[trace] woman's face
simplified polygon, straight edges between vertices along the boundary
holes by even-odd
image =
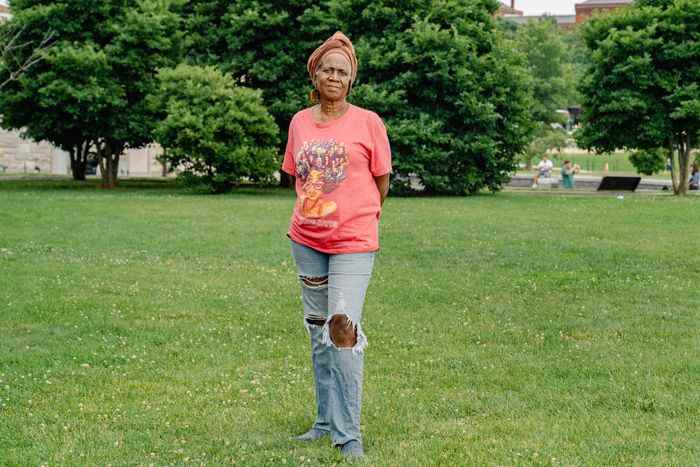
[[[344,99],[348,93],[351,75],[351,65],[348,59],[342,53],[330,52],[323,57],[316,73],[316,86],[322,99],[325,100],[335,101]]]

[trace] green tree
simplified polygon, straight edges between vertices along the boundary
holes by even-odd
[[[529,21],[519,27],[515,36],[516,47],[526,56],[528,68],[533,78],[533,93],[534,101],[532,111],[534,120],[540,123],[548,124],[554,122],[562,122],[562,118],[555,112],[559,109],[567,108],[572,103],[570,99],[571,93],[567,74],[571,72],[567,65],[570,59],[567,48],[562,38],[562,33],[556,23],[548,17],[540,20]]]
[[[216,192],[226,191],[245,178],[254,181],[270,181],[280,163],[277,148],[279,130],[262,102],[260,91],[236,86],[232,77],[211,66],[203,67],[182,64],[173,69],[162,69],[158,75],[160,86],[149,102],[153,110],[163,115],[155,130],[156,141],[168,150],[164,159],[172,165],[184,168],[185,177],[193,177],[209,186]]]
[[[518,27],[514,35],[515,46],[526,58],[529,72],[532,77],[534,102],[531,110],[535,124],[534,138],[528,146],[522,157],[527,169],[531,168],[533,159],[541,158],[543,154],[554,149],[560,149],[566,144],[566,132],[561,128],[553,128],[553,124],[564,125],[565,120],[558,110],[565,109],[577,103],[575,68],[571,51],[572,39],[567,37],[552,18],[545,16],[536,20],[531,20]]]
[[[590,61],[589,52],[581,36],[580,28],[572,29],[574,30],[562,32],[562,40],[566,49],[566,57],[564,75],[566,81],[566,85],[569,106],[580,106],[582,100],[582,96],[579,89],[579,84],[585,75],[588,66]]]
[[[193,63],[216,65],[234,77],[237,82],[262,91],[264,101],[282,132],[286,132],[292,115],[309,103],[307,94],[311,89],[305,64],[309,54],[317,47],[320,41],[333,32],[331,26],[324,26],[319,16],[314,14],[318,2],[307,0],[294,0],[286,2],[258,0],[246,0],[234,2],[223,0],[190,0],[183,9],[189,38],[187,55]],[[286,141],[286,135],[283,135],[282,142]]]
[[[583,33],[587,47],[592,51],[592,63],[581,89],[584,95],[583,110],[583,128],[577,137],[581,145],[597,152],[609,152],[616,149],[635,149],[648,152],[663,149],[671,160],[673,188],[676,194],[687,193],[692,148],[697,147],[700,134],[700,2],[693,0],[657,1],[642,0],[617,14],[603,16],[586,23]]]
[[[337,26],[354,39],[359,61],[359,79],[350,96],[351,101],[376,111],[385,119],[392,145],[394,164],[393,189],[410,189],[409,177],[417,176],[428,193],[472,194],[483,188],[498,190],[514,170],[516,155],[523,151],[531,133],[529,78],[521,56],[512,50],[497,28],[494,16],[496,2],[489,0],[466,1],[450,0],[435,1],[413,0],[403,2],[370,0],[338,0],[328,6],[328,16],[338,18]]]
[[[45,31],[52,31],[54,44],[45,54],[45,59],[33,66],[5,88],[0,96],[0,112],[3,116],[3,128],[23,129],[25,135],[35,140],[47,140],[70,153],[74,179],[85,179],[85,161],[89,154],[96,154],[99,160],[105,187],[113,187],[117,181],[119,157],[127,147],[136,148],[151,142],[155,117],[145,104],[145,99],[157,84],[155,76],[157,68],[174,65],[181,55],[180,17],[175,10],[177,0],[125,0],[118,2],[97,2],[89,0],[14,0],[12,23],[23,32],[24,41],[37,41]]]
[[[650,176],[664,169],[666,165],[666,151],[659,149],[654,150],[645,150],[633,152],[629,157],[630,162],[634,166],[638,173]]]
[[[225,0],[191,0],[182,7],[187,33],[187,57],[191,63],[216,65],[246,86],[261,90],[264,102],[280,129],[280,153],[286,144],[288,126],[294,113],[309,104],[308,93],[311,89],[305,66],[308,56],[322,39],[330,35],[333,31],[326,18],[317,15],[319,2],[308,0],[293,0],[286,2],[271,0],[244,0],[233,2]],[[281,184],[290,186],[290,179],[281,172]]]

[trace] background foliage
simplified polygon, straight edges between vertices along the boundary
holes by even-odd
[[[276,146],[278,133],[278,128],[264,106],[259,91],[237,86],[231,77],[212,66],[203,67],[182,64],[173,69],[161,69],[158,75],[160,86],[151,99],[153,111],[162,113],[154,133],[156,140],[168,150],[163,158],[173,166],[181,168],[188,178],[195,177],[215,191],[226,191],[244,179],[255,182],[270,181],[280,162]]]
[[[580,69],[575,60],[580,60],[575,53],[578,42],[576,32],[563,32],[553,19],[545,16],[536,20],[531,20],[517,27],[513,34],[513,46],[525,56],[529,73],[532,79],[533,94],[532,107],[532,117],[535,127],[533,138],[521,157],[527,168],[531,168],[533,159],[541,158],[545,153],[554,150],[560,150],[567,145],[569,139],[565,128],[572,123],[559,112],[576,106],[580,101],[580,97],[576,91],[576,83],[580,76]]]
[[[640,149],[651,155],[663,149],[672,162],[674,192],[682,194],[687,190],[691,151],[698,143],[700,136],[700,2],[692,0],[669,1],[643,1],[616,14],[602,16],[586,24],[583,29],[583,37],[592,54],[590,67],[581,88],[584,98],[583,129],[577,137],[581,146],[603,152],[619,149]]]
[[[336,30],[344,30],[354,42],[359,60],[359,77],[350,97],[352,102],[378,112],[387,124],[394,155],[394,190],[409,190],[408,176],[416,176],[430,193],[467,194],[486,188],[497,190],[512,171],[516,154],[523,150],[531,131],[529,81],[522,58],[507,48],[494,21],[495,1],[417,0],[406,2],[354,0],[330,0],[319,2],[294,1],[283,6],[273,1],[244,1],[226,6],[221,2],[194,1],[189,8],[202,14],[190,22],[190,27],[196,27],[208,13],[219,29],[195,40],[189,55],[195,59],[220,61],[223,68],[247,85],[262,89],[264,100],[284,133],[293,113],[308,105],[306,96],[311,89],[306,70],[306,60],[311,51]]]
[[[84,179],[86,158],[92,153],[99,158],[106,186],[113,186],[116,182],[119,158],[125,147],[138,148],[152,141],[156,118],[146,105],[146,99],[156,86],[155,72],[158,68],[174,65],[181,55],[181,17],[175,10],[177,0],[125,0],[117,2],[97,2],[89,0],[17,0],[12,2],[13,19],[7,25],[23,30],[24,40],[38,40],[45,31],[52,30],[54,43],[45,60],[37,64],[0,93],[0,112],[3,116],[2,124],[5,128],[22,129],[25,135],[36,141],[47,140],[70,153],[74,178]]]
[[[399,4],[389,1],[343,0],[336,3],[336,15],[344,20],[341,25],[355,41],[360,63],[360,81],[352,93],[354,101],[379,113],[387,122],[393,150],[395,176],[393,186],[400,191],[409,189],[408,176],[416,175],[428,193],[473,194],[483,188],[498,190],[514,169],[516,155],[524,149],[532,132],[530,81],[521,56],[510,49],[497,28],[493,14],[497,5],[491,0],[433,2],[416,0]]]

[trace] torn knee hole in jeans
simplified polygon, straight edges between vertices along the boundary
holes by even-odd
[[[347,315],[337,314],[332,317],[329,321],[329,336],[334,345],[339,348],[347,348],[355,346],[357,343],[357,326],[351,321]]]
[[[362,353],[368,344],[367,339],[363,331],[360,323],[353,320],[352,317],[341,312],[336,312],[329,317],[323,327],[323,333],[322,342],[329,346],[333,346],[340,350],[352,350],[352,352],[358,354]]]
[[[328,276],[319,277],[315,277],[300,275],[300,279],[305,287],[312,288],[321,288],[327,286],[328,282]]]

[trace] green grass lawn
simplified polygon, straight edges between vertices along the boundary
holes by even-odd
[[[382,245],[365,307],[364,327],[370,342],[366,355],[363,424],[368,465],[700,465],[700,198],[630,195],[624,197],[504,193],[466,198],[388,199],[382,221]],[[307,429],[313,420],[313,390],[308,341],[301,319],[299,288],[285,233],[294,198],[287,191],[246,189],[224,197],[189,194],[162,182],[130,182],[115,191],[98,190],[93,181],[80,190],[70,181],[2,181],[0,189],[0,465],[223,465],[327,465],[343,461],[327,441],[298,445],[289,438]]]
[[[582,152],[571,152],[558,155],[553,157],[558,167],[566,160],[571,160],[572,163],[580,165],[582,170],[588,172],[603,172],[605,163],[607,163],[609,172],[617,172],[637,174],[636,170],[629,160],[629,154],[625,153],[605,154],[597,155],[592,153]],[[670,177],[667,171],[655,175],[661,177]]]
[[[640,176],[646,179],[650,179],[671,180],[670,172],[664,170],[650,176],[639,174],[629,160],[629,154],[625,153],[604,154],[598,155],[580,150],[570,150],[561,154],[549,154],[554,164],[555,173],[558,173],[565,160],[570,160],[574,164],[578,164],[581,168],[581,175],[602,177],[607,175],[630,176]],[[530,175],[534,173],[534,168],[528,171],[521,167],[518,171],[518,175]],[[533,168],[539,161],[539,159],[533,159]],[[607,163],[608,167],[607,172],[604,170]]]
[[[664,170],[651,176],[640,175],[630,161],[628,153],[600,154],[589,153],[582,150],[569,150],[569,152],[551,155],[555,168],[560,168],[565,160],[570,160],[574,164],[578,164],[581,168],[582,174],[598,176],[611,175],[640,176],[647,178],[670,180],[670,172]],[[608,171],[604,172],[605,164],[608,164]],[[537,164],[538,158],[533,165]]]

